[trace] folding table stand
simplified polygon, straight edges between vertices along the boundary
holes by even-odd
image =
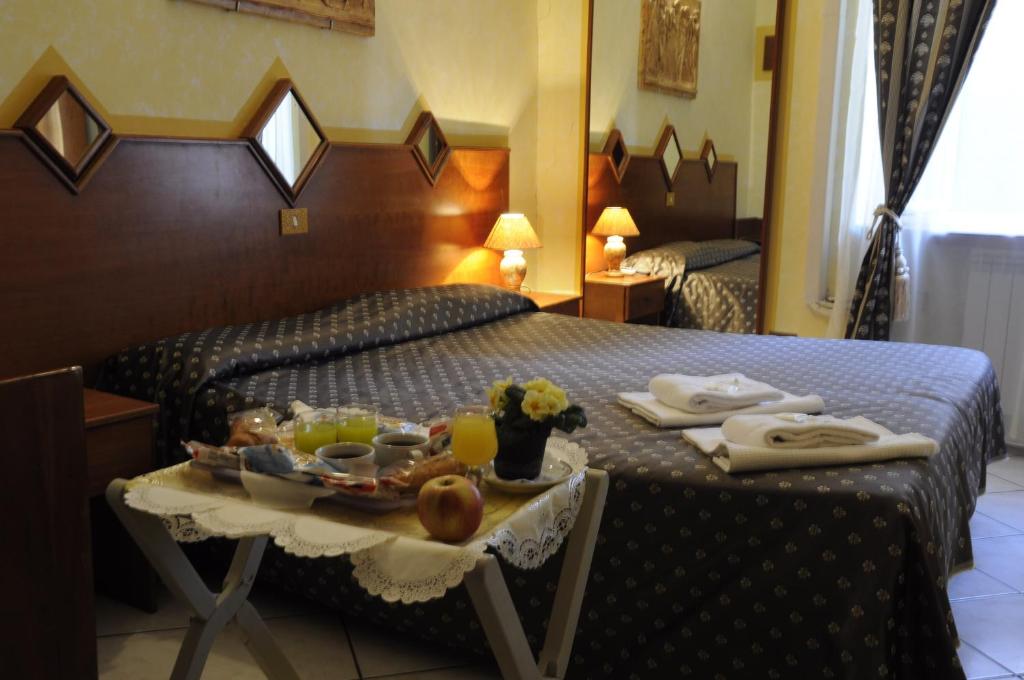
[[[114,511],[171,592],[191,613],[190,623],[170,677],[174,680],[199,680],[216,635],[233,619],[244,634],[245,644],[260,668],[272,680],[296,680],[300,678],[248,598],[269,538],[265,535],[240,538],[220,593],[210,592],[160,517],[128,507],[123,501],[127,480],[115,479],[107,488],[106,497]],[[549,621],[546,637],[538,662],[532,654],[496,557],[485,553],[463,579],[502,674],[506,680],[551,680],[565,677],[608,488],[608,475],[602,470],[587,469],[584,499],[569,538]]]

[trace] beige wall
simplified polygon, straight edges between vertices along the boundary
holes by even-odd
[[[537,0],[539,56],[538,95],[537,158],[537,219],[535,223],[544,246],[536,252],[537,274],[529,283],[539,290],[578,292],[580,276],[581,215],[584,137],[583,114],[585,101],[584,75],[586,52],[587,3],[583,0]]]
[[[651,154],[665,123],[674,125],[684,151],[697,154],[705,135],[712,137],[719,155],[738,161],[738,215],[743,216],[761,216],[763,203],[763,186],[759,191],[760,200],[747,198],[751,186],[764,180],[762,161],[759,178],[752,177],[751,153],[756,147],[765,148],[751,143],[754,85],[754,33],[760,0],[703,0],[701,14],[701,34],[696,98],[686,98],[638,89],[637,84],[641,8],[641,0],[595,0],[593,42],[590,148],[599,151],[612,127],[620,128],[631,153]]]
[[[822,215],[818,213],[821,169],[819,127],[822,110],[820,63],[825,14],[819,0],[789,0],[786,36],[784,40],[784,66],[780,97],[780,119],[772,218],[772,239],[769,257],[766,321],[766,330],[810,336],[825,336],[827,328],[827,318],[813,312],[808,304],[805,289],[810,258],[821,258],[821,252],[813,247],[813,230],[820,229]]]

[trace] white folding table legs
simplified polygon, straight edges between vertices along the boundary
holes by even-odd
[[[493,555],[484,555],[471,572],[467,573],[464,581],[502,674],[505,680],[543,680],[564,678],[567,668],[577,625],[608,489],[608,476],[606,472],[592,469],[587,471],[584,500],[569,538],[539,663],[535,662],[497,560]]]
[[[106,497],[113,510],[173,595],[191,610],[190,623],[171,675],[171,680],[199,680],[209,652],[216,637],[231,619],[236,622],[243,633],[248,650],[264,673],[273,680],[298,680],[299,676],[279,647],[255,609],[247,600],[268,540],[267,536],[240,538],[221,593],[211,593],[160,518],[128,507],[124,502],[125,480],[115,479],[107,488]]]
[[[106,494],[109,504],[176,599],[191,608],[191,620],[170,680],[198,680],[217,634],[233,619],[246,636],[246,646],[264,673],[273,680],[298,680],[298,675],[247,598],[268,541],[268,536],[240,538],[221,593],[215,594],[208,589],[159,517],[129,508],[124,502],[125,480],[116,479],[108,487]],[[568,541],[543,648],[538,663],[534,659],[496,557],[486,554],[465,577],[465,583],[504,679],[509,680],[560,680],[566,673],[608,489],[608,477],[605,471],[588,470],[583,502]]]

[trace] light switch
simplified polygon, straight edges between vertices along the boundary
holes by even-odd
[[[280,223],[281,235],[295,235],[308,233],[308,218],[307,209],[303,208],[298,208],[294,209],[282,209],[280,212]]]
[[[675,204],[675,196],[674,192],[667,192],[665,202],[666,207],[673,207]]]

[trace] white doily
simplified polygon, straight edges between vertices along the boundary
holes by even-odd
[[[572,529],[581,506],[585,488],[587,457],[585,450],[578,445],[561,438],[550,438],[547,443],[547,455],[553,455],[568,463],[573,471],[568,481],[551,489],[525,505],[492,533],[486,540],[499,554],[514,566],[521,569],[537,569],[559,549],[564,539]]]
[[[125,503],[132,508],[161,517],[174,538],[181,542],[195,542],[211,537],[241,538],[245,536],[268,535],[286,552],[306,558],[349,556],[353,564],[355,580],[368,592],[390,602],[416,603],[442,597],[447,590],[458,585],[490,546],[514,566],[525,569],[537,568],[556,552],[575,522],[583,498],[587,457],[581,446],[560,438],[550,438],[546,453],[568,462],[573,471],[569,479],[528,500],[488,533],[465,545],[450,545],[319,517],[316,508],[308,511],[277,510],[255,505],[243,496],[231,497],[201,490],[181,488],[175,482],[182,477],[187,463],[143,476],[125,492]]]

